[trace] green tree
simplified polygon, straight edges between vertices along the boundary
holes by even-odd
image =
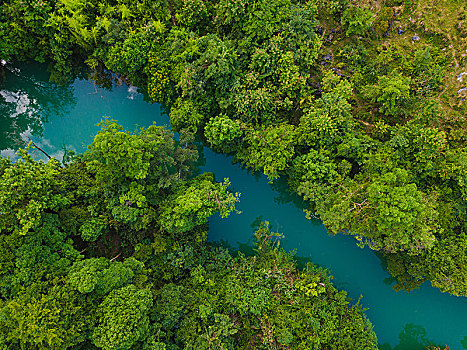
[[[175,308],[180,318],[180,299],[183,299],[184,318],[179,323],[177,339],[190,349],[195,348],[207,349],[218,348],[229,349],[242,348],[254,342],[257,349],[286,348],[343,348],[376,349],[376,338],[369,323],[362,314],[360,305],[349,307],[346,294],[335,289],[324,271],[311,264],[301,271],[296,269],[292,256],[279,248],[277,240],[279,234],[271,232],[267,222],[261,224],[255,234],[255,255],[247,257],[240,253],[236,258],[224,259],[226,253],[221,250],[211,250],[204,253],[205,264],[192,267],[186,288],[183,288],[167,302]],[[170,290],[176,291],[173,285]]]
[[[188,96],[195,104],[203,115],[213,115],[219,113],[220,106],[225,103],[224,101],[230,99],[230,94],[237,81],[237,76],[238,54],[234,43],[228,40],[224,40],[213,34],[208,34],[199,38],[196,43],[197,52],[191,57],[186,56],[186,68],[182,73],[180,79],[183,84],[183,96]]]
[[[255,170],[262,170],[266,176],[271,180],[277,178],[279,174],[287,169],[291,161],[294,154],[294,146],[293,142],[295,135],[295,131],[294,126],[286,124],[277,126],[263,127],[246,131],[244,139],[247,146],[237,153],[237,157]]]
[[[188,128],[197,133],[198,128],[204,123],[205,117],[199,112],[197,107],[192,100],[186,100],[179,97],[175,102],[175,103],[170,112],[171,123],[176,131],[180,130],[183,128]]]
[[[57,211],[62,207],[68,203],[65,196],[59,192],[59,187],[57,182],[60,166],[57,160],[53,159],[46,163],[34,161],[26,150],[20,150],[18,154],[21,158],[16,163],[5,162],[3,168],[2,180],[0,182],[0,211],[2,214],[0,217],[0,232],[4,234],[10,233],[24,235],[38,227],[41,223],[45,211]]]
[[[181,233],[192,230],[196,226],[203,224],[207,221],[208,217],[218,211],[222,218],[228,216],[235,208],[235,204],[238,200],[239,194],[233,194],[228,192],[228,188],[230,184],[229,180],[225,179],[223,183],[214,183],[212,174],[207,173],[197,177],[188,183],[180,182],[174,192],[162,206],[160,210],[159,221],[163,229],[172,234],[177,233]]]
[[[151,37],[147,31],[130,31],[127,38],[121,43],[116,43],[116,45],[110,48],[107,58],[105,62],[110,69],[126,76],[135,84],[139,85],[143,82],[141,72],[146,65],[147,65],[151,48]]]
[[[289,19],[291,11],[292,3],[288,0],[277,0],[268,2],[264,0],[254,2],[250,8],[249,7],[248,19],[243,27],[246,36],[243,40],[243,46],[247,47],[255,43],[260,43],[266,40],[278,32],[283,24]]]
[[[97,325],[92,334],[92,339],[95,345],[106,350],[122,350],[131,349],[137,342],[142,341],[148,336],[149,326],[149,311],[153,304],[153,300],[152,293],[147,289],[142,289],[138,290],[135,286],[131,284],[120,289],[112,291],[97,308],[98,321]]]
[[[371,184],[367,183],[345,182],[339,186],[337,191],[326,199],[327,205],[319,207],[317,212],[330,232],[349,232],[353,235],[363,244],[367,244],[373,249],[391,252],[406,251],[410,254],[417,254],[433,247],[436,241],[436,234],[440,228],[437,219],[436,203],[429,196],[418,189],[416,184],[410,181],[409,173],[402,169],[396,168],[391,171],[373,179]]]
[[[238,35],[241,33],[242,25],[244,22],[247,11],[247,1],[243,0],[221,0],[215,4],[215,15],[214,20],[217,25],[222,28],[222,31],[227,32],[231,32],[234,34]]]
[[[60,222],[56,214],[44,214],[40,225],[31,232],[26,235],[22,235],[15,233],[8,235],[4,234],[0,235],[0,249],[2,253],[0,257],[0,266],[2,267],[0,275],[0,291],[2,298],[8,299],[13,297],[19,293],[22,289],[27,289],[37,281],[48,280],[50,276],[61,276],[66,274],[68,269],[79,256],[79,252],[73,247],[73,242],[60,227]]]
[[[313,202],[324,199],[325,194],[333,190],[331,189],[341,181],[341,176],[338,172],[338,166],[328,157],[322,153],[312,149],[309,153],[295,158],[289,170],[290,177],[289,182],[292,188],[306,200]]]
[[[0,313],[0,344],[8,343],[18,348],[39,349],[68,349],[86,340],[86,331],[89,326],[90,320],[79,299],[79,295],[68,287],[60,282],[56,285],[49,285],[42,289],[37,287],[3,303]]]
[[[123,132],[122,127],[113,122],[105,121],[102,126],[102,130],[95,137],[89,153],[89,159],[86,163],[88,171],[95,174],[97,185],[101,186],[111,193],[109,206],[113,216],[119,221],[136,227],[148,225],[154,219],[155,211],[153,207],[157,205],[160,199],[157,192],[162,188],[171,186],[178,178],[174,171],[174,141],[170,133],[161,127],[153,125],[133,135]]]
[[[277,107],[275,101],[276,94],[272,91],[271,87],[261,87],[252,89],[244,88],[236,92],[233,102],[236,110],[236,117],[245,122],[251,124],[264,124],[269,125],[273,124],[276,115]]]
[[[344,97],[332,92],[324,95],[320,99],[316,101],[300,119],[300,123],[297,130],[297,140],[299,145],[310,146],[316,148],[324,147],[329,148],[335,147],[342,142],[345,137],[352,131],[353,121],[351,111],[351,106]]]
[[[104,296],[113,290],[118,289],[132,283],[134,276],[142,270],[143,264],[131,257],[122,262],[115,261],[111,262],[108,259],[102,258],[90,258],[75,262],[69,272],[69,281],[70,285],[81,293],[86,294],[95,291],[97,295]]]
[[[181,0],[181,7],[179,13],[177,13],[176,18],[178,22],[192,29],[198,29],[206,25],[209,20],[209,12],[207,7],[203,0]]]
[[[374,17],[372,13],[369,9],[352,5],[349,5],[345,10],[342,15],[341,20],[341,24],[347,27],[346,34],[348,36],[353,34],[358,35],[364,35],[369,30],[372,23]]]
[[[373,102],[377,102],[379,104],[381,112],[388,115],[395,116],[399,115],[404,107],[407,107],[410,95],[410,90],[411,78],[402,76],[402,75],[393,71],[389,75],[378,77],[378,84],[367,88],[365,93]]]
[[[55,8],[55,1],[50,1],[46,0],[35,3],[16,0],[8,0],[3,3],[0,12],[0,33],[2,39],[0,45],[0,56],[6,60],[17,58],[21,60],[31,59],[43,62],[49,57],[50,44],[48,40],[53,36],[53,31],[51,27],[44,25]]]
[[[392,128],[391,138],[388,143],[394,148],[395,156],[399,155],[402,161],[407,163],[407,168],[412,168],[418,173],[421,178],[431,175],[437,163],[447,149],[448,145],[445,132],[437,128],[432,128],[410,122],[406,125]]]
[[[232,120],[226,116],[222,114],[211,119],[205,126],[204,134],[207,140],[211,147],[219,149],[225,151],[231,151],[235,149],[235,143],[243,134],[239,121]]]

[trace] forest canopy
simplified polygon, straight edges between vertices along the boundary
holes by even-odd
[[[442,291],[467,297],[467,164],[466,133],[467,25],[465,0],[442,0],[432,3],[421,0],[252,0],[177,0],[173,1],[123,0],[4,0],[0,9],[0,76],[4,62],[34,60],[48,63],[53,82],[69,82],[82,62],[88,66],[92,80],[105,85],[110,72],[122,80],[146,90],[152,102],[162,103],[168,110],[174,131],[180,132],[181,142],[175,142],[170,133],[154,125],[136,134],[127,134],[114,122],[106,122],[87,154],[70,159],[66,167],[53,160],[47,163],[34,162],[24,149],[18,162],[0,160],[0,244],[2,312],[0,344],[13,347],[55,348],[100,346],[115,349],[139,348],[150,349],[176,348],[189,343],[194,348],[227,348],[244,344],[263,346],[318,348],[353,347],[321,336],[301,338],[298,329],[318,324],[330,334],[341,331],[343,319],[323,316],[307,323],[297,311],[284,311],[270,295],[277,295],[304,309],[312,299],[332,309],[328,315],[347,315],[353,331],[363,326],[362,338],[338,337],[341,342],[359,342],[357,348],[373,348],[374,335],[356,306],[348,308],[346,298],[330,287],[326,275],[312,266],[298,273],[287,255],[259,238],[256,257],[232,257],[224,251],[206,247],[206,218],[217,212],[224,216],[232,212],[239,197],[228,191],[229,181],[215,182],[211,174],[193,174],[191,166],[198,155],[192,145],[194,134],[219,153],[230,154],[251,169],[266,174],[271,182],[281,177],[308,202],[307,215],[320,218],[330,233],[354,235],[359,245],[381,252],[391,273],[397,280],[396,289],[412,290],[427,280]],[[219,292],[220,284],[238,299]],[[274,316],[264,320],[257,315],[267,312]],[[213,309],[199,301],[212,299]],[[132,321],[123,324],[120,316]],[[263,225],[258,232],[269,232]]]
[[[359,303],[351,303],[345,292],[336,290],[325,270],[309,263],[302,269],[297,268],[292,255],[278,248],[279,234],[271,232],[266,221],[255,228],[255,255],[234,254],[223,248],[207,244],[208,218],[216,213],[224,217],[234,212],[240,194],[229,191],[229,181],[216,182],[210,173],[197,174],[195,164],[198,154],[192,133],[183,129],[177,142],[165,128],[154,125],[132,134],[123,131],[121,126],[107,118],[86,154],[68,157],[63,165],[53,158],[46,163],[33,160],[26,150],[19,150],[20,159],[14,162],[0,157],[0,348],[5,349],[83,349],[125,350],[278,348],[311,349],[331,348],[376,349],[376,336]]]

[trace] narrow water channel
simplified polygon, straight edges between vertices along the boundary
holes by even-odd
[[[215,217],[210,220],[210,241],[223,241],[235,248],[245,249],[249,246],[255,223],[264,220],[269,221],[273,230],[284,234],[282,245],[288,250],[296,249],[296,256],[300,262],[312,261],[327,268],[334,277],[334,283],[349,292],[349,296],[356,300],[363,295],[361,302],[368,309],[366,313],[374,325],[381,349],[390,350],[421,350],[429,340],[440,345],[448,344],[452,350],[467,349],[467,298],[443,294],[426,283],[421,288],[410,293],[394,291],[391,286],[392,281],[381,260],[369,249],[361,249],[357,247],[353,238],[349,236],[329,236],[321,222],[307,220],[302,210],[303,202],[296,196],[288,192],[286,184],[279,182],[271,185],[263,175],[250,173],[239,164],[232,164],[232,158],[217,154],[207,148],[203,148],[203,170],[213,172],[217,179],[230,178],[233,190],[242,193],[238,209],[243,213],[232,215],[226,220]],[[4,80],[0,82],[0,155],[15,158],[15,149],[30,138],[48,154],[61,158],[65,149],[83,153],[99,128],[97,124],[104,115],[116,119],[129,132],[149,125],[154,121],[159,125],[169,125],[169,118],[162,113],[159,105],[149,105],[137,90],[124,84],[107,89],[97,87],[93,82],[83,79],[76,79],[72,85],[60,86],[48,82],[48,74],[44,65],[28,64],[9,68]],[[37,158],[44,156],[35,150]]]

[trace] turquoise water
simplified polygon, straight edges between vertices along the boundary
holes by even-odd
[[[107,116],[117,120],[129,131],[135,131],[140,127],[150,125],[154,120],[159,125],[169,125],[169,118],[161,113],[160,106],[146,103],[142,94],[138,93],[136,88],[125,85],[115,86],[110,90],[99,88],[90,81],[83,79],[76,79],[72,85],[60,86],[48,82],[48,75],[45,65],[33,64],[10,68],[0,86],[0,155],[5,156],[15,157],[14,149],[29,137],[41,148],[50,155],[61,159],[64,149],[80,152],[84,152],[92,141],[94,136],[100,129],[97,125],[103,117]],[[33,151],[38,158],[46,157],[37,151]]]
[[[217,179],[230,178],[233,190],[242,193],[238,208],[242,213],[223,219],[214,217],[210,221],[210,241],[227,241],[231,246],[245,249],[249,246],[255,223],[262,220],[268,220],[273,230],[280,232],[285,236],[281,244],[287,249],[296,249],[296,255],[300,262],[312,261],[329,269],[336,285],[347,290],[354,300],[363,295],[361,302],[368,309],[366,313],[374,325],[382,349],[413,350],[424,349],[424,345],[431,341],[440,345],[448,344],[452,350],[467,349],[467,300],[463,297],[456,297],[441,293],[426,282],[421,288],[410,293],[394,291],[391,287],[390,276],[384,268],[381,260],[371,250],[358,248],[351,236],[329,236],[320,222],[307,220],[302,210],[303,202],[296,196],[289,193],[285,184],[280,182],[271,185],[263,175],[250,173],[239,164],[232,164],[232,158],[217,154],[204,147],[203,170],[215,173]],[[73,84],[60,87],[48,82],[48,74],[43,65],[30,64],[9,69],[4,80],[0,84],[0,155],[14,157],[14,150],[29,137],[48,154],[61,157],[65,149],[83,152],[99,129],[96,125],[104,115],[117,120],[129,131],[135,131],[140,126],[149,126],[154,120],[159,125],[169,125],[169,118],[162,113],[159,105],[150,105],[135,88],[125,85],[115,86],[110,90],[103,89],[84,79],[76,79]],[[42,159],[46,156],[35,150],[35,156]]]

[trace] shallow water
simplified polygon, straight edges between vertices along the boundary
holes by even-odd
[[[347,290],[354,300],[363,295],[361,302],[368,309],[366,313],[372,322],[382,349],[413,350],[423,349],[431,341],[440,345],[448,344],[452,350],[467,349],[467,300],[463,297],[456,297],[441,293],[426,282],[421,288],[410,293],[394,291],[391,287],[391,279],[377,255],[368,248],[362,249],[357,247],[353,238],[349,236],[329,236],[321,222],[307,220],[302,210],[303,202],[296,196],[288,192],[286,184],[279,182],[271,185],[263,175],[253,174],[238,164],[232,164],[232,158],[217,154],[204,147],[203,170],[215,173],[217,179],[230,178],[233,190],[242,193],[238,209],[243,213],[231,215],[227,220],[215,217],[210,220],[210,241],[225,241],[235,248],[248,249],[255,224],[262,220],[268,220],[273,230],[282,233],[285,237],[281,243],[288,250],[296,249],[296,256],[300,262],[312,261],[327,268],[334,279],[336,285]],[[72,85],[58,86],[48,82],[48,75],[44,65],[29,64],[9,67],[5,79],[0,84],[0,155],[15,158],[15,148],[31,139],[48,154],[61,158],[65,149],[80,152],[85,151],[93,136],[100,129],[96,125],[104,115],[116,119],[126,130],[135,131],[138,127],[150,125],[154,120],[159,125],[169,125],[169,118],[162,113],[159,105],[150,105],[136,89],[123,84],[107,91],[84,79],[76,79]],[[46,158],[41,152],[34,151],[36,158]]]

